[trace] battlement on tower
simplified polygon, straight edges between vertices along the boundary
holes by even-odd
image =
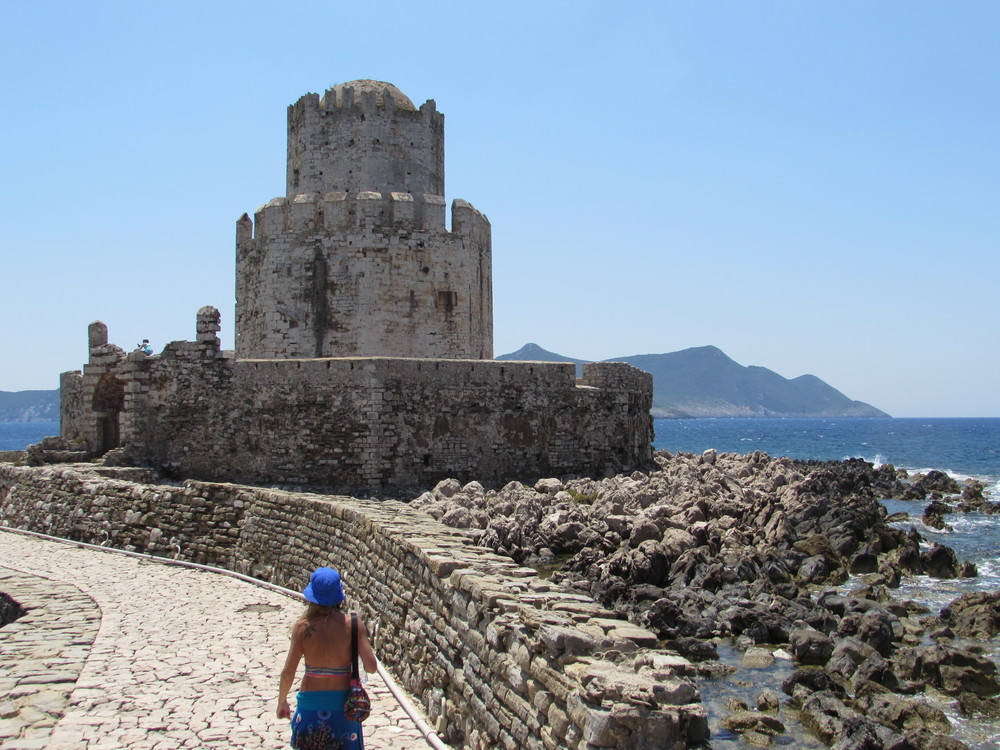
[[[378,228],[398,232],[417,231],[448,233],[445,223],[446,204],[443,196],[425,194],[417,195],[394,191],[384,194],[377,191],[362,191],[351,195],[344,191],[332,191],[322,196],[317,193],[300,194],[291,199],[276,197],[256,210],[252,222],[246,213],[237,221],[237,243],[243,244],[251,240],[277,236],[284,233],[329,232],[362,228],[374,230]],[[489,220],[469,202],[456,198],[451,207],[451,233],[479,243],[490,241],[491,231]]]
[[[392,84],[373,81],[357,81],[330,88],[321,98],[315,93],[306,94],[288,108],[288,155],[285,196],[336,191],[355,193],[367,191],[444,195],[444,117],[431,99],[418,108]]]

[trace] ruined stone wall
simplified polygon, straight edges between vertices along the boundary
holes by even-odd
[[[675,675],[691,667],[682,659],[656,651],[654,634],[619,619],[587,597],[546,583],[532,572],[469,542],[466,537],[402,503],[291,493],[239,486],[188,481],[183,486],[143,485],[57,467],[34,469],[0,464],[0,524],[84,541],[219,566],[301,591],[312,568],[328,564],[343,572],[351,608],[359,609],[378,635],[375,646],[379,657],[423,706],[447,742],[474,750],[526,748],[673,747],[706,738],[706,719],[693,684]]]
[[[382,356],[492,359],[492,260],[490,223],[465,200],[452,203],[452,231],[445,230],[445,198],[435,194],[375,191],[371,188],[364,191],[298,194],[293,198],[276,198],[256,212],[253,222],[245,215],[237,224],[236,303],[236,351],[240,359],[346,356]]]
[[[207,356],[167,357],[169,350],[160,356],[132,362],[140,379],[122,437],[131,464],[168,467],[180,476],[215,480],[339,487],[427,487],[446,477],[493,482],[572,474],[605,475],[646,467],[652,459],[651,376],[623,363],[585,365],[585,371],[614,373],[615,388],[576,386],[573,364],[379,358],[287,360],[231,360]]]
[[[60,374],[60,435],[69,439],[78,439],[82,437],[85,430],[83,400],[83,380],[81,371],[71,371]]]

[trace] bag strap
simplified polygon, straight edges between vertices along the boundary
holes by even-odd
[[[358,655],[357,634],[357,617],[356,613],[351,613],[351,630],[352,674],[352,681],[359,681]]]

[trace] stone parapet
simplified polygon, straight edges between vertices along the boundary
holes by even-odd
[[[246,213],[237,221],[237,244],[289,234],[297,235],[326,230],[341,230],[365,227],[399,231],[418,230],[456,235],[481,243],[490,243],[490,224],[486,216],[465,200],[455,199],[452,204],[452,230],[448,232],[445,226],[444,196],[393,191],[383,193],[372,189],[353,193],[334,191],[321,195],[317,193],[299,194],[291,198],[277,197],[257,208],[252,222]]]
[[[473,544],[467,536],[400,502],[278,491],[238,485],[189,481],[180,486],[144,485],[64,468],[29,468],[0,464],[0,524],[74,539],[214,565],[300,590],[314,567],[330,564],[343,572],[351,607],[361,610],[376,635],[376,653],[418,699],[447,742],[476,750],[491,748],[595,748],[678,747],[707,738],[706,717],[693,685],[678,675],[690,666],[657,650],[655,635],[620,618],[585,596],[539,579],[535,572]]]
[[[121,435],[130,464],[168,469],[177,477],[316,487],[428,487],[449,477],[495,483],[557,475],[610,475],[649,467],[652,455],[651,387],[648,375],[622,363],[613,366],[620,389],[579,385],[571,363],[386,358],[234,359],[168,356],[171,344],[161,357],[142,360],[143,378],[136,393],[126,392],[128,410]]]

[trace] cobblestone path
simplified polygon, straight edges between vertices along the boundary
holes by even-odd
[[[0,746],[7,750],[92,750],[210,748],[287,748],[288,725],[274,716],[278,676],[288,644],[288,629],[301,610],[301,603],[287,596],[222,575],[0,531],[0,588],[30,611],[0,631]],[[367,688],[373,700],[372,716],[364,723],[367,749],[429,747],[377,674],[370,676]]]

